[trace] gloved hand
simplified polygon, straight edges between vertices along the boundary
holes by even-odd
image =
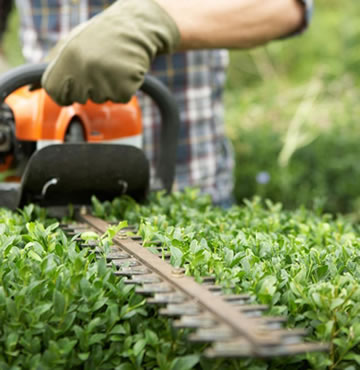
[[[115,102],[127,102],[142,84],[145,73],[149,70],[151,62],[157,54],[174,52],[180,41],[180,35],[177,26],[172,18],[153,0],[118,0],[104,11],[87,22],[75,28],[64,41],[59,44],[59,49],[52,53],[52,59],[42,78],[42,85],[51,97],[60,105],[69,105],[75,102],[84,103],[89,99],[100,104],[108,100]]]

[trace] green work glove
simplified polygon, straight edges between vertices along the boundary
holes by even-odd
[[[89,99],[100,104],[108,100],[115,102],[127,102],[140,87],[154,57],[158,54],[174,52],[180,41],[180,35],[176,24],[163,8],[153,0],[118,0],[104,11],[87,22],[75,28],[65,40],[61,42],[52,55],[52,59],[42,78],[42,85],[51,97],[60,105],[68,105],[74,102],[84,103]]]

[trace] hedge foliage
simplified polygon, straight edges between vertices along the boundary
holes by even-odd
[[[359,228],[344,218],[309,211],[302,208],[295,211],[283,211],[281,205],[256,199],[226,211],[212,206],[207,197],[202,197],[194,190],[187,190],[185,194],[175,193],[168,197],[160,193],[154,194],[148,204],[140,205],[127,198],[101,203],[94,199],[94,214],[112,220],[128,220],[129,224],[139,225],[139,231],[149,249],[153,239],[163,240],[164,251],[169,250],[172,255],[171,262],[177,266],[184,266],[189,274],[201,281],[201,276],[212,274],[227,293],[250,292],[254,302],[270,304],[270,314],[288,315],[289,327],[303,327],[309,330],[307,340],[328,341],[331,345],[329,353],[316,353],[267,361],[246,360],[209,362],[200,356],[204,347],[195,347],[187,342],[182,331],[173,331],[170,322],[159,317],[156,309],[146,306],[143,298],[139,296],[107,267],[103,258],[97,260],[91,250],[80,250],[73,240],[68,240],[53,220],[45,219],[44,211],[30,205],[18,214],[0,209],[0,368],[5,369],[35,369],[66,368],[105,369],[114,368],[122,370],[143,369],[272,369],[357,369],[360,365],[360,286],[359,282],[360,240]],[[109,243],[110,231],[102,238],[104,247]]]
[[[183,355],[189,351],[189,346],[183,339],[183,333],[173,331],[166,321],[159,318],[154,310],[145,306],[144,298],[134,293],[134,289],[115,276],[103,258],[98,261],[90,250],[80,250],[74,241],[68,240],[63,232],[58,228],[59,224],[44,218],[43,212],[29,205],[21,214],[15,214],[3,209],[0,212],[0,369],[112,369],[125,370],[158,368],[162,369],[185,370],[190,368],[200,360],[197,354]]]
[[[242,207],[236,206],[227,211],[210,206],[207,198],[199,197],[196,191],[190,190],[185,194],[175,193],[167,197],[157,194],[148,205],[141,206],[127,199],[116,199],[112,204],[95,202],[94,212],[99,216],[114,220],[126,218],[133,224],[140,224],[140,231],[146,242],[154,238],[162,240],[165,248],[171,252],[173,265],[185,266],[187,273],[197,277],[213,274],[226,291],[236,293],[249,292],[258,303],[265,303],[271,306],[270,314],[288,315],[290,327],[306,327],[309,331],[308,339],[331,342],[330,354],[311,354],[289,358],[276,359],[269,362],[258,362],[254,361],[233,363],[231,368],[266,369],[301,369],[305,368],[324,369],[357,369],[360,365],[360,291],[358,262],[360,258],[360,239],[359,228],[340,216],[336,218],[328,214],[317,213],[301,208],[295,211],[284,211],[281,205],[266,201],[264,205],[258,198],[248,202]]]

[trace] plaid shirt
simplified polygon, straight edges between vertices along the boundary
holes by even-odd
[[[231,146],[225,137],[224,120],[223,93],[228,62],[228,53],[224,50],[205,50],[203,51],[194,51],[159,57],[154,61],[151,72],[168,86],[176,98],[181,114],[181,124],[177,159],[175,189],[182,189],[187,186],[196,186],[212,196],[214,203],[225,203],[231,199],[233,184],[233,158]],[[21,21],[21,36],[23,44],[23,53],[28,62],[40,62],[47,53],[61,37],[65,36],[73,27],[93,16],[116,0],[17,0]],[[156,184],[154,166],[156,159],[156,148],[158,144],[160,122],[157,109],[148,98],[139,93],[140,102],[143,114],[143,127],[144,150],[151,162],[151,183]]]

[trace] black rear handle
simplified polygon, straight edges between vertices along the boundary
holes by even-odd
[[[161,118],[160,145],[158,156],[157,171],[157,175],[162,182],[162,188],[169,193],[171,191],[175,176],[176,157],[180,120],[179,112],[177,104],[171,93],[165,85],[157,79],[146,74],[144,82],[140,89],[154,101],[160,110]],[[26,64],[15,68],[3,74],[0,78],[0,103],[4,102],[7,96],[19,88],[28,85],[40,85],[42,76],[48,64]]]

